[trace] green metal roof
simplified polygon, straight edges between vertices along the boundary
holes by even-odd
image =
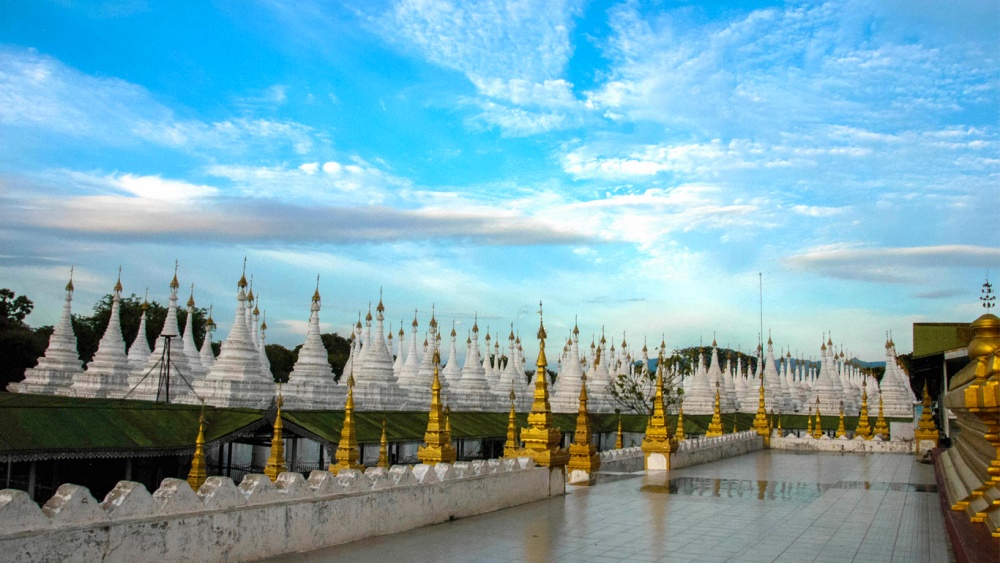
[[[0,459],[28,459],[82,457],[122,457],[159,455],[193,452],[201,407],[197,405],[162,404],[150,402],[35,395],[10,393],[0,393]],[[206,407],[206,441],[211,442],[250,431],[255,427],[265,423],[261,411],[246,409],[223,409]]]

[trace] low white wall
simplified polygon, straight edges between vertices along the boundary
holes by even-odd
[[[790,436],[780,437],[773,435],[770,441],[770,449],[800,451],[811,451],[857,453],[914,453],[914,445],[913,441],[896,440],[884,441],[878,437],[868,440],[861,438],[848,439],[844,438],[833,439],[827,436],[817,439],[810,437],[800,437]]]
[[[321,548],[368,537],[397,532],[539,500],[564,492],[564,473],[553,478],[548,468],[536,467],[529,457],[436,465],[396,466],[388,470],[370,468],[364,473],[346,470],[336,476],[324,471],[313,471],[307,481],[299,473],[283,473],[274,484],[265,475],[248,475],[237,488],[227,477],[211,477],[196,494],[184,480],[166,479],[152,496],[141,484],[122,480],[99,504],[84,487],[65,483],[41,509],[21,490],[0,490],[0,552],[4,561],[245,561]]]
[[[745,454],[763,448],[763,439],[753,431],[745,431],[733,434],[728,434],[718,437],[697,437],[684,440],[679,443],[675,452],[671,454],[670,469],[677,469]],[[644,456],[640,446],[601,452],[601,472],[635,472],[644,470]]]
[[[601,466],[599,471],[604,472],[613,472],[630,473],[644,470],[644,457],[640,447],[629,447],[631,448],[614,449],[600,452]]]
[[[671,469],[678,469],[691,466],[746,454],[763,448],[763,438],[754,431],[750,430],[732,434],[728,434],[718,437],[703,437],[687,439],[679,443],[677,449],[671,456]]]

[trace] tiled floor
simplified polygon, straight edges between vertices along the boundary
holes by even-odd
[[[434,562],[500,561],[556,562],[621,561],[870,562],[931,562],[952,561],[930,465],[919,464],[909,455],[797,454],[766,451],[662,474],[627,478],[617,475],[593,487],[572,488],[566,496],[394,535],[378,537],[282,559],[289,561],[379,561]]]

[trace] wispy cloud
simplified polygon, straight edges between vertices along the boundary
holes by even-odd
[[[497,126],[507,135],[522,136],[578,125],[586,105],[573,93],[573,85],[563,77],[573,51],[571,36],[575,17],[580,14],[582,3],[575,1],[533,2],[520,0],[510,1],[486,0],[474,2],[453,2],[445,0],[400,0],[377,19],[376,29],[389,43],[406,52],[414,54],[440,66],[460,72],[477,88],[478,97],[470,101],[482,110],[471,123],[479,122],[488,127]]]
[[[796,270],[807,271],[834,278],[887,283],[915,283],[926,280],[927,270],[950,268],[971,268],[984,269],[1000,267],[1000,248],[968,245],[953,245],[883,248],[838,245],[834,247],[813,249],[806,252],[789,256],[784,259],[786,265]]]
[[[209,121],[178,117],[172,109],[161,103],[144,88],[120,79],[88,75],[35,51],[1,48],[0,53],[0,121],[11,136],[36,131],[43,135],[58,134],[80,141],[95,142],[110,146],[127,146],[140,142],[182,151],[197,151],[208,149],[224,153],[242,153],[251,149],[270,152],[287,147],[299,153],[306,153],[318,142],[323,142],[309,127],[295,122],[246,117]]]

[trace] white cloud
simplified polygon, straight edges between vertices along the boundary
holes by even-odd
[[[264,119],[238,118],[209,121],[178,118],[174,111],[157,100],[144,88],[120,79],[91,76],[32,50],[9,49],[0,49],[0,124],[11,138],[26,131],[38,131],[115,146],[127,146],[139,141],[183,151],[195,152],[207,149],[227,153],[239,153],[251,150],[258,153],[289,147],[300,154],[308,152],[317,141],[311,128],[299,123]]]
[[[942,245],[936,246],[871,248],[857,245],[838,244],[830,246],[813,248],[805,252],[788,256],[783,259],[786,265],[796,270],[813,272],[833,278],[890,283],[918,283],[925,280],[927,270],[937,270],[949,268],[969,268],[984,269],[1000,267],[1000,248],[969,245]]]

